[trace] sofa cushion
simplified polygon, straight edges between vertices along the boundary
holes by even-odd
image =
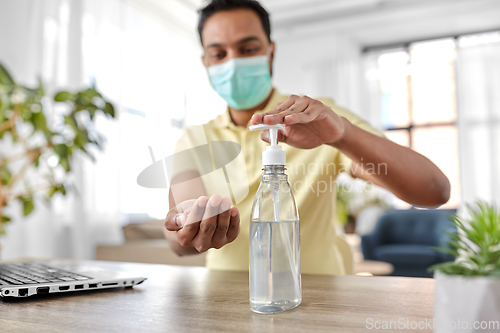
[[[374,258],[377,260],[388,262],[394,264],[409,264],[427,266],[431,265],[437,261],[438,257],[437,253],[429,249],[429,245],[401,244],[390,244],[386,245],[380,245],[373,250]]]
[[[392,211],[385,214],[378,220],[376,229],[380,238],[380,244],[410,244],[434,246],[440,245],[442,231],[455,229],[451,225],[451,221],[449,215],[450,211],[432,210],[423,210],[412,209],[406,210]]]

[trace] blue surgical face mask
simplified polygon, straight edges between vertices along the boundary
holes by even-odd
[[[272,88],[271,83],[271,78],[268,61],[268,55],[257,56],[244,58],[234,58],[222,63],[208,67],[208,72],[211,83],[216,92],[227,102],[230,107],[237,110],[244,110],[253,108],[262,103],[269,94]]]

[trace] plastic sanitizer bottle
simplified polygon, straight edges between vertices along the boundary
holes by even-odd
[[[297,307],[301,302],[300,247],[300,241],[299,218],[295,200],[285,173],[286,154],[277,143],[277,134],[279,129],[283,130],[283,125],[269,125],[262,124],[249,127],[251,131],[269,129],[270,133],[271,145],[263,152],[262,159],[264,173],[252,206],[250,226],[249,255],[250,307],[254,312],[267,314],[285,311]]]

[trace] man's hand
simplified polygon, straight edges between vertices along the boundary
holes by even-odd
[[[265,124],[272,125],[280,123],[284,124],[284,133],[278,130],[278,141],[286,143],[297,148],[309,149],[317,147],[323,144],[334,144],[343,138],[345,131],[345,120],[339,116],[332,110],[321,102],[305,96],[299,97],[295,95],[291,95],[284,103],[278,103],[274,109],[266,113],[260,114],[254,114],[251,120],[253,124]],[[269,142],[269,131],[262,131],[261,137],[264,141]]]
[[[165,228],[170,231],[175,231],[177,236],[177,240],[182,247],[193,247],[199,252],[204,252],[211,248],[218,249],[227,244],[235,240],[239,233],[240,218],[238,209],[235,207],[231,207],[231,200],[227,198],[222,198],[218,195],[213,195],[209,198],[203,195],[197,199],[187,200],[169,210],[165,223]]]

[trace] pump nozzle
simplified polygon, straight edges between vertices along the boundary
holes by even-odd
[[[271,145],[266,148],[262,155],[262,165],[286,165],[286,155],[282,148],[277,143],[277,136],[278,130],[283,130],[284,128],[282,124],[270,125],[263,124],[259,124],[248,127],[252,131],[269,129],[270,133],[270,141]]]

